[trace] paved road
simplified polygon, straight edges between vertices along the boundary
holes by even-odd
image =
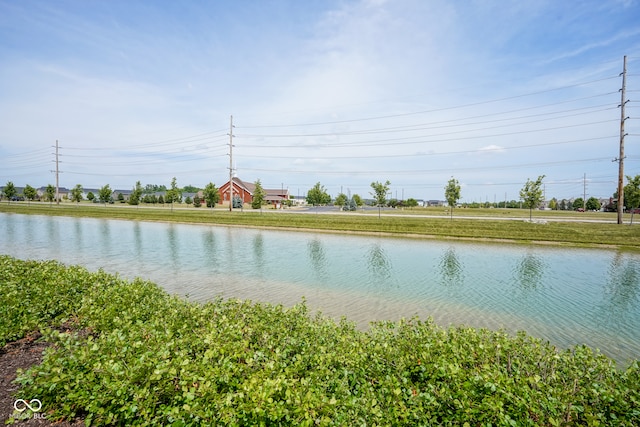
[[[350,215],[373,216],[377,212],[377,208],[365,208],[364,213],[361,209],[355,212],[343,212],[334,207],[309,207],[307,208],[298,208],[275,210],[269,210],[269,212],[288,213],[317,214]],[[556,216],[537,216],[533,218],[533,222],[543,223],[550,222],[572,222],[603,223],[616,224],[618,219],[614,216],[599,219],[590,217],[586,218],[581,218],[578,216],[562,217]],[[528,217],[504,216],[487,216],[457,215],[454,213],[453,219],[495,220],[518,221],[528,221]],[[437,218],[446,219],[450,217],[446,214],[438,215],[394,213],[395,209],[387,208],[382,210],[384,217],[402,217],[431,218]],[[639,221],[635,221],[633,225],[637,225]],[[629,224],[628,219],[625,224]]]

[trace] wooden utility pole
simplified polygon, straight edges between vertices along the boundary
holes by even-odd
[[[625,105],[628,101],[626,99],[626,54],[623,60],[623,70],[621,74],[622,78],[622,88],[620,89],[621,95],[621,103],[619,106],[621,110],[620,133],[620,148],[619,157],[613,161],[619,161],[618,191],[617,214],[617,224],[623,224],[624,200],[624,139],[626,135],[625,132],[624,125],[627,118],[625,114]]]
[[[229,211],[231,212],[233,208],[233,116],[231,114],[230,118],[229,149],[230,164],[229,169]]]

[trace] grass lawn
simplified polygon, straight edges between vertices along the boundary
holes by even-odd
[[[223,208],[209,209],[201,208],[137,207],[122,204],[106,205],[82,203],[78,205],[66,202],[59,205],[34,202],[30,203],[0,203],[0,212],[11,213],[153,221],[296,229],[310,229],[331,232],[379,233],[419,237],[500,240],[528,243],[566,244],[584,246],[603,246],[635,250],[640,250],[640,227],[629,225],[630,216],[625,215],[625,225],[615,224],[615,213],[589,212],[582,213],[568,212],[534,211],[534,222],[528,222],[529,211],[514,209],[455,209],[453,220],[446,215],[443,208],[383,211],[379,219],[377,211],[342,213],[336,210],[334,214],[320,213],[296,213],[292,211],[278,212],[268,209],[257,211],[249,209],[231,212]]]

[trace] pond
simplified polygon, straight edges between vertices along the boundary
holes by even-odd
[[[169,292],[197,301],[205,301],[218,296],[292,305],[304,299],[309,307],[336,318],[344,316],[364,327],[371,321],[430,316],[443,327],[452,324],[512,331],[523,330],[563,348],[584,343],[623,363],[640,358],[640,254],[609,250],[467,242],[268,230],[248,228],[8,214],[0,214],[0,253],[24,259],[55,259],[68,264],[81,264],[91,270],[102,269],[130,278],[140,277],[154,281]]]

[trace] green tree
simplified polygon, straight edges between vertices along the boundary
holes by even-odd
[[[193,201],[193,206],[197,208],[201,207],[201,198],[197,195],[195,195]]]
[[[196,193],[202,189],[191,185],[187,185],[182,188],[182,192],[191,193]],[[186,204],[186,199],[185,202]]]
[[[192,200],[190,196],[187,196],[185,199],[185,204],[192,204]]]
[[[581,208],[585,209],[585,201],[583,200],[584,199],[579,197],[575,199],[572,204],[572,208],[575,210],[577,210]]]
[[[261,181],[258,179],[255,183],[255,187],[251,205],[253,209],[261,209],[261,208],[265,201],[266,193],[261,184]]]
[[[528,179],[524,186],[520,191],[520,196],[523,202],[524,206],[530,210],[530,222],[532,219],[532,210],[538,207],[542,200],[543,196],[542,182],[545,176],[546,175],[540,175],[535,182]]]
[[[139,205],[139,204],[141,200],[143,190],[140,181],[137,181],[135,187],[133,188],[128,201],[129,205]]]
[[[327,192],[324,186],[321,185],[318,181],[313,188],[309,190],[306,197],[307,203],[308,203],[314,206],[325,205],[331,202],[331,196]]]
[[[640,205],[640,175],[636,175],[635,177],[627,176],[626,177],[628,181],[627,185],[624,186],[624,201],[627,208],[631,210],[632,214],[630,223],[633,224],[633,216],[635,211]]]
[[[157,203],[160,204],[164,205],[165,203],[165,197],[164,199],[163,195],[159,195],[157,198]]]
[[[370,193],[373,197],[375,202],[379,209],[379,219],[381,216],[381,207],[386,204],[386,197],[389,190],[390,182],[388,179],[385,183],[381,183],[376,181],[371,183],[371,187],[374,191]]]
[[[143,193],[148,194],[153,194],[159,192],[167,191],[167,189],[165,185],[147,184],[144,188]]]
[[[176,177],[173,177],[171,183],[171,188],[166,191],[165,201],[171,204],[171,210],[173,210],[173,203],[182,203],[182,198],[181,191],[177,185]]]
[[[549,206],[548,204],[549,209],[554,210],[558,210],[558,202],[556,198],[554,196],[549,202]]]
[[[16,196],[17,192],[17,191],[12,181],[8,181],[4,187],[3,192],[9,203],[10,203],[11,199],[12,198]]]
[[[354,194],[352,197],[353,201],[357,204],[355,205],[359,207],[364,205],[364,201],[363,200],[358,194]]]
[[[94,201],[96,196],[95,196],[93,192],[89,192],[87,195],[87,199],[91,202],[93,202]]]
[[[29,203],[37,197],[37,190],[33,187],[27,184],[24,189],[23,192],[25,197]]]
[[[214,183],[210,182],[205,187],[203,191],[203,196],[207,207],[214,208],[216,204],[220,201],[220,194],[217,188]]]
[[[50,203],[51,206],[52,201],[54,201],[56,194],[56,189],[53,185],[49,184],[48,184],[46,188],[45,193],[46,201],[47,199]]]
[[[413,208],[418,206],[418,202],[417,200],[413,198],[410,198],[406,200],[405,205],[410,208]]]
[[[337,207],[338,206],[342,207],[346,205],[348,199],[346,194],[342,193],[341,193],[335,198],[334,203]]]
[[[100,202],[106,205],[106,203],[111,201],[112,195],[112,191],[108,183],[106,185],[102,187],[99,191],[98,197]]]
[[[594,197],[591,197],[587,200],[586,205],[586,210],[593,211],[598,211],[601,209],[601,205],[598,199]]]
[[[77,184],[71,191],[71,200],[72,202],[76,202],[78,204],[83,198],[83,189],[81,185]]]
[[[453,211],[457,203],[461,196],[461,188],[458,181],[452,177],[448,182],[445,188],[445,198],[450,208],[450,218],[452,219],[453,215]]]

